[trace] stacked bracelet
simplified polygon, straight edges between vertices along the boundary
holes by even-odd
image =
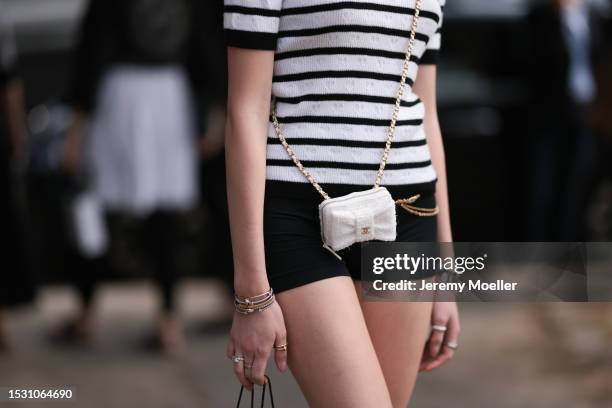
[[[255,312],[260,312],[268,308],[274,304],[275,300],[274,294],[271,288],[269,290],[262,294],[251,297],[243,297],[235,294],[234,302],[236,311],[242,314],[249,314]]]

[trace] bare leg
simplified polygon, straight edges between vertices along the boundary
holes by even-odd
[[[362,301],[361,305],[366,323],[392,399],[393,407],[404,408],[408,405],[415,383],[425,344],[429,334],[432,302],[403,302],[399,301],[371,302]],[[356,291],[360,291],[359,283],[355,283]]]
[[[180,320],[171,313],[162,313],[159,318],[158,327],[159,345],[164,352],[171,354],[183,351],[185,345],[185,341],[183,336],[182,325]]]
[[[306,285],[278,294],[277,299],[283,311],[288,337],[288,358],[289,366],[311,407],[353,408],[387,408],[392,406],[382,371],[369,335],[351,279],[347,277],[335,277]]]

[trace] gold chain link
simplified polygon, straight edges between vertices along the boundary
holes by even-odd
[[[439,213],[439,208],[437,205],[433,208],[418,207],[412,204],[417,201],[422,195],[418,194],[405,199],[399,199],[394,202],[403,208],[410,213],[421,217],[434,216]]]
[[[414,17],[413,17],[408,46],[403,66],[402,74],[393,111],[390,125],[387,132],[387,139],[375,182],[374,187],[379,187],[382,181],[384,171],[389,154],[400,109],[406,81],[409,74],[410,61],[417,30],[420,11],[422,0],[416,0]],[[273,125],[282,145],[285,149],[292,160],[305,177],[323,197],[326,201],[331,197],[323,190],[314,177],[303,165],[287,142],[283,133],[276,114],[276,102],[273,98],[271,115],[273,121]]]

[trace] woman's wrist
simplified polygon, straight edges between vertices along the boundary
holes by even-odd
[[[242,273],[237,271],[234,275],[234,291],[236,295],[243,297],[252,297],[257,296],[269,290],[271,288],[264,271],[262,274],[261,272],[249,271]]]
[[[275,302],[275,297],[272,289],[270,288],[265,292],[252,297],[242,297],[235,293],[234,300],[235,308],[237,312],[241,314],[246,315],[256,312],[261,312],[267,309],[272,306]]]

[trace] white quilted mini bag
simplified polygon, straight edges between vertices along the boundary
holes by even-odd
[[[286,141],[276,115],[276,104],[273,100],[271,113],[275,130],[283,146],[294,163],[308,180],[323,197],[324,201],[319,204],[319,214],[323,246],[341,259],[336,252],[348,247],[357,242],[373,240],[392,241],[396,240],[396,219],[395,202],[386,188],[380,186],[390,150],[402,98],[409,70],[409,65],[418,24],[421,0],[416,0],[415,11],[401,78],[398,89],[396,101],[387,135],[387,139],[381,162],[373,188],[364,191],[354,192],[340,197],[332,198],[327,194],[302,164]]]

